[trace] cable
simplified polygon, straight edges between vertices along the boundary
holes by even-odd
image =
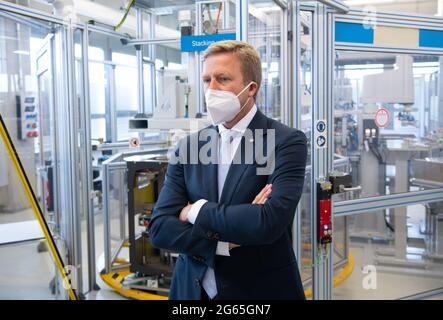
[[[220,2],[218,11],[217,16],[216,22],[215,26],[216,26],[215,34],[218,34],[218,28],[219,20],[222,9],[223,4],[224,3]]]
[[[220,3],[219,6],[216,19],[215,26],[211,14],[210,10],[210,6],[208,3],[205,8],[205,9],[207,12],[209,20],[205,20],[207,21],[204,21],[209,23],[209,27],[210,28],[206,27],[205,34],[218,34],[218,27],[221,11],[222,11],[223,3]]]
[[[391,223],[389,221],[388,223],[387,217],[386,210],[384,213],[384,217],[385,223],[389,230],[390,228],[391,232],[395,232],[395,230]]]
[[[383,163],[383,159],[382,159],[380,154],[377,152],[376,151],[372,145],[373,144],[369,143],[368,144],[370,150],[378,160],[380,162],[378,163]]]
[[[125,21],[130,10],[135,0],[130,0],[130,2],[129,2],[124,14],[123,18],[121,20],[114,28],[115,31],[119,29]]]

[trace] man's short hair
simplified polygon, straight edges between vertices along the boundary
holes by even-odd
[[[257,85],[257,91],[254,96],[254,100],[256,98],[258,91],[260,87],[262,76],[262,71],[261,62],[259,54],[255,48],[248,43],[236,40],[228,40],[226,41],[214,42],[207,48],[204,54],[204,60],[211,56],[218,55],[216,54],[231,53],[237,55],[240,61],[241,65],[241,72],[243,76],[245,86],[251,81],[254,81]]]

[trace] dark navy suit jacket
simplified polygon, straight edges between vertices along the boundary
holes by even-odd
[[[307,154],[306,136],[300,131],[286,126],[265,116],[258,110],[248,127],[253,132],[262,132],[265,151],[268,151],[266,135],[269,129],[275,129],[275,138],[274,171],[267,175],[257,175],[256,168],[264,166],[261,161],[245,164],[231,164],[220,198],[218,200],[217,164],[189,163],[192,152],[179,156],[180,162],[168,166],[165,183],[156,204],[149,228],[149,233],[154,246],[180,253],[174,272],[169,299],[201,299],[201,287],[203,277],[208,266],[214,268],[218,294],[217,299],[304,299],[305,297],[292,245],[291,229],[295,212],[303,187]],[[189,203],[194,203],[201,198],[209,201],[202,206],[194,225],[180,221],[178,217],[182,208]],[[272,183],[272,193],[264,205],[251,204],[255,197],[267,183]],[[218,240],[237,244],[241,246],[230,250],[230,256],[216,256],[216,248]],[[180,148],[192,145],[192,139],[189,135],[178,144],[175,155],[180,155]],[[246,148],[244,135],[238,152],[243,158]],[[207,141],[200,141],[198,145],[199,152]],[[206,129],[218,133],[216,125]],[[254,144],[259,139],[248,140]]]

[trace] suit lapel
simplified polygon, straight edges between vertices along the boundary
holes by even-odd
[[[246,144],[251,143],[250,141],[246,141],[244,134],[234,157],[242,160],[239,164],[232,163],[230,167],[226,178],[220,198],[219,203],[224,203],[228,204],[231,203],[233,195],[235,194],[240,181],[245,171],[251,164],[251,163],[247,164],[244,162],[247,157],[245,154]],[[267,119],[258,109],[255,115],[248,126],[248,129],[252,132],[253,136],[252,149],[253,154],[252,163],[254,163],[255,143],[255,129],[263,129],[263,136],[267,135],[266,134],[267,123]],[[261,140],[265,143],[264,139]]]
[[[211,157],[213,151],[215,154],[215,161],[211,161],[208,165],[203,165],[203,180],[204,184],[203,188],[207,190],[208,198],[207,200],[211,202],[218,202],[218,167],[217,163],[218,155],[218,126],[213,126],[208,130],[215,130],[217,134],[210,136],[217,140],[213,144],[214,147],[210,148],[208,152],[208,156]],[[201,149],[201,147],[205,144],[210,142],[207,141],[199,141],[199,153]]]

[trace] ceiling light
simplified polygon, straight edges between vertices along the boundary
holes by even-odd
[[[30,55],[29,51],[21,50],[17,50],[13,52],[13,53],[21,55]]]

